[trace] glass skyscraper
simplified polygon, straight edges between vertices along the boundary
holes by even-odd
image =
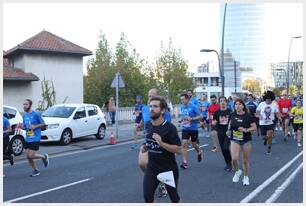
[[[239,61],[242,68],[248,68],[252,69],[252,72],[245,72],[251,76],[253,72],[255,75],[263,77],[266,73],[267,69],[265,65],[265,24],[264,3],[228,3],[227,6],[225,26],[224,41],[224,53],[228,50],[232,53],[234,59]],[[221,4],[220,13],[220,26],[221,30],[220,41],[222,37],[223,16],[224,12],[224,4]]]

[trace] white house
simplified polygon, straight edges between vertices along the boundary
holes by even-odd
[[[4,52],[3,73],[3,103],[17,108],[22,111],[24,99],[28,98],[33,101],[33,109],[37,108],[38,104],[42,99],[42,93],[41,82],[45,77],[45,79],[53,82],[56,94],[56,103],[61,103],[66,99],[67,103],[83,103],[83,57],[93,54],[92,52],[86,49],[44,30],[36,35],[21,43],[9,50]]]

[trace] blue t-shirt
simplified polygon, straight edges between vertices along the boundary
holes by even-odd
[[[36,128],[33,132],[31,129],[31,126],[34,125],[38,125],[44,123],[44,121],[41,116],[40,113],[33,111],[30,113],[25,113],[23,116],[23,127],[25,128],[26,132],[26,142],[39,142],[41,138],[41,130],[40,128]]]
[[[182,119],[183,119],[182,125],[182,129],[185,130],[198,130],[198,120],[192,121],[191,122],[186,119],[188,116],[192,118],[197,116],[200,115],[200,111],[199,111],[198,107],[193,104],[189,103],[186,107],[183,103],[181,106]]]
[[[199,104],[201,109],[201,113],[204,119],[205,118],[207,117],[208,106],[209,108],[210,103],[207,101],[202,102],[204,101],[200,101]]]
[[[234,101],[230,101],[229,103],[228,101],[228,108],[233,111],[234,111],[235,107],[234,109]]]
[[[139,111],[141,112],[137,115],[139,116],[136,116],[135,122],[138,123],[142,120],[142,110],[143,104],[136,104],[135,107],[134,111]]]
[[[256,112],[256,109],[258,105],[254,102],[247,102],[246,105],[248,108],[250,112],[250,114],[254,116]]]
[[[191,97],[189,102],[190,104],[194,104],[195,106],[199,107],[200,105],[199,101],[193,97]]]
[[[3,131],[7,130],[8,129],[10,125],[9,120],[5,117],[3,115]]]
[[[142,108],[142,114],[144,126],[151,120],[150,113],[150,109],[148,105],[144,105]],[[169,122],[171,122],[171,116],[169,112],[168,111],[167,109],[166,111],[163,115],[164,119],[168,121]]]

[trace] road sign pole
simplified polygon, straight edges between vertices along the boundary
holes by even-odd
[[[119,111],[118,112],[119,105],[118,107],[119,103],[119,75],[120,74],[116,73],[116,111],[115,115],[116,125],[116,139],[118,139],[118,119]]]

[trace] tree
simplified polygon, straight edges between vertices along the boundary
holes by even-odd
[[[172,42],[171,37],[167,46],[165,47],[163,42],[161,42],[160,53],[157,59],[154,71],[154,75],[162,95],[169,98],[173,103],[178,103],[179,101],[178,95],[184,91],[188,89],[193,89],[194,87],[192,79],[187,76],[188,65],[186,60],[183,57],[180,49],[175,49]]]
[[[263,90],[263,85],[262,81],[261,81],[257,79],[246,79],[243,83],[243,90],[247,90],[251,92],[256,95],[261,95]]]

